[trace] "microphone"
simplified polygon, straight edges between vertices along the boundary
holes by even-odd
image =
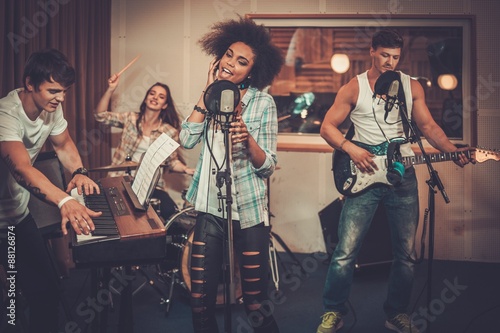
[[[228,89],[221,91],[220,106],[220,112],[227,115],[233,113],[234,111],[234,94],[233,90]]]
[[[388,113],[391,112],[398,99],[399,84],[399,80],[394,80],[390,85],[388,92],[386,96],[385,109],[385,115],[384,119],[386,120],[388,116]]]
[[[204,97],[204,102],[209,114],[215,118],[218,116],[225,115],[228,122],[230,116],[234,114],[235,109],[240,100],[240,93],[238,87],[233,83],[227,80],[218,80],[211,84],[206,90]]]

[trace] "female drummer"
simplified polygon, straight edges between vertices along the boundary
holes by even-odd
[[[241,101],[235,109],[234,121],[230,123],[231,143],[231,157],[229,162],[231,168],[233,201],[231,207],[234,251],[239,263],[242,282],[243,299],[248,318],[255,332],[279,332],[268,298],[268,258],[270,238],[269,213],[267,207],[266,180],[274,171],[277,161],[277,110],[273,98],[261,90],[270,85],[284,63],[280,50],[272,44],[267,29],[248,19],[240,18],[214,24],[210,32],[203,36],[199,42],[204,52],[215,57],[210,63],[205,91],[216,80],[229,80],[240,88]],[[192,113],[181,125],[180,144],[189,149],[201,142],[201,153],[186,198],[199,212],[195,226],[191,258],[191,304],[194,332],[218,332],[215,314],[216,296],[223,259],[224,225],[226,221],[226,202],[220,194],[226,192],[217,187],[217,172],[224,168],[224,134],[218,129],[219,124],[207,115],[203,92]]]
[[[180,128],[180,121],[169,87],[165,84],[158,82],[152,85],[147,91],[138,112],[133,111],[127,112],[113,112],[107,111],[111,97],[119,82],[119,76],[115,74],[108,79],[108,88],[101,98],[95,110],[95,119],[99,122],[123,129],[120,142],[112,158],[112,165],[119,165],[129,159],[134,162],[138,162],[147,149],[161,134],[165,133],[178,142],[178,135]],[[160,199],[160,207],[161,215],[166,221],[176,210],[176,205],[164,189],[165,185],[161,176],[152,197]],[[165,161],[166,167],[171,171],[190,175],[194,174],[194,169],[188,167],[180,160],[178,153],[174,152]],[[109,172],[109,177],[123,175],[125,171]]]

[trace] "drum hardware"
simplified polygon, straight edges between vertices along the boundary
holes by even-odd
[[[160,218],[161,214],[161,200],[157,198],[152,197],[149,202],[149,205],[152,206],[155,211],[158,215]]]
[[[165,293],[157,286],[154,279],[150,277],[146,270],[139,266],[136,266],[135,268],[134,266],[134,270],[142,275],[145,279],[145,281],[132,292],[132,295],[134,295],[144,288],[147,285],[151,286],[160,296],[165,297]]]
[[[169,287],[168,292],[168,296],[160,298],[160,305],[166,305],[165,312],[165,316],[168,316],[172,302],[173,291],[176,284],[180,285],[183,289],[187,289],[186,285],[182,280],[179,274],[180,272],[179,268],[174,268],[165,272],[162,272],[161,267],[157,266],[158,275],[163,283],[167,284],[167,281]]]
[[[167,257],[164,263],[157,265],[157,270],[160,281],[169,285],[169,291],[167,297],[161,299],[160,303],[166,306],[166,315],[168,315],[172,302],[172,298],[175,285],[179,285],[185,292],[189,293],[191,289],[190,268],[190,261],[192,241],[194,234],[194,227],[196,220],[197,213],[192,206],[180,211],[170,217],[165,225],[167,232]],[[242,293],[239,268],[235,262],[236,299],[235,301],[238,305],[242,303]],[[218,291],[216,305],[224,305],[224,286],[220,282]]]
[[[165,305],[166,307],[165,311],[165,315],[168,315],[169,313],[173,291],[174,285],[176,281],[174,277],[172,276],[170,276],[170,280],[168,297],[166,298],[161,298],[160,301],[160,305]],[[177,274],[178,270],[179,269],[176,269],[171,271],[171,274]]]
[[[138,274],[142,275],[145,279],[132,293],[133,296],[149,285],[160,295],[160,305],[166,305],[165,316],[169,314],[170,307],[172,302],[173,289],[176,284],[189,291],[181,272],[181,255],[185,248],[185,245],[188,240],[188,232],[194,225],[197,213],[193,211],[193,207],[179,211],[178,207],[170,197],[167,192],[155,190],[154,194],[149,203],[155,210],[162,220],[167,230],[166,242],[167,246],[166,251],[166,257],[161,264],[142,266],[135,266],[131,269]],[[167,292],[159,287],[158,282],[167,286]],[[172,215],[166,218],[167,213]]]

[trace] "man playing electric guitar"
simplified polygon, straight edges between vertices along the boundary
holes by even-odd
[[[412,260],[415,254],[414,241],[418,220],[419,208],[417,182],[414,169],[411,165],[403,169],[394,171],[402,174],[394,186],[372,186],[356,196],[347,196],[341,213],[338,230],[339,242],[334,251],[328,271],[323,294],[324,313],[322,322],[316,331],[320,333],[334,333],[343,326],[342,318],[347,312],[346,303],[349,297],[356,257],[369,226],[379,203],[384,204],[391,231],[391,238],[394,258],[390,274],[387,297],[383,306],[386,317],[385,326],[393,331],[419,333],[406,312],[409,304],[412,287],[414,264]],[[386,107],[383,100],[374,96],[375,86],[378,78],[386,71],[394,71],[399,61],[404,42],[402,37],[395,30],[380,30],[373,35],[370,53],[372,64],[369,70],[356,76],[340,89],[322,124],[321,135],[329,145],[347,154],[355,167],[364,174],[372,174],[381,167],[374,160],[375,154],[345,138],[338,128],[349,115],[354,127],[352,140],[365,145],[375,146],[397,139],[405,139],[405,132],[399,108],[395,107]],[[423,88],[418,81],[410,79],[408,75],[399,72],[399,85],[396,91],[403,91],[405,97],[403,101],[409,119],[413,119],[424,136],[432,146],[444,153],[456,152],[454,162],[461,167],[472,161],[462,152],[471,148],[457,149],[433,119],[426,105]],[[403,143],[397,147],[402,157],[414,156],[410,143]]]

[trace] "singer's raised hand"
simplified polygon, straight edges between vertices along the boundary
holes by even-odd
[[[233,144],[240,143],[245,141],[248,140],[249,133],[247,128],[241,117],[241,115],[236,115],[233,122],[231,122],[231,127],[229,130],[230,133],[232,133],[231,140]]]
[[[216,58],[215,58],[210,62],[207,80],[207,84],[206,85],[207,87],[215,81],[216,81],[217,77],[217,72],[219,68],[220,59]]]

